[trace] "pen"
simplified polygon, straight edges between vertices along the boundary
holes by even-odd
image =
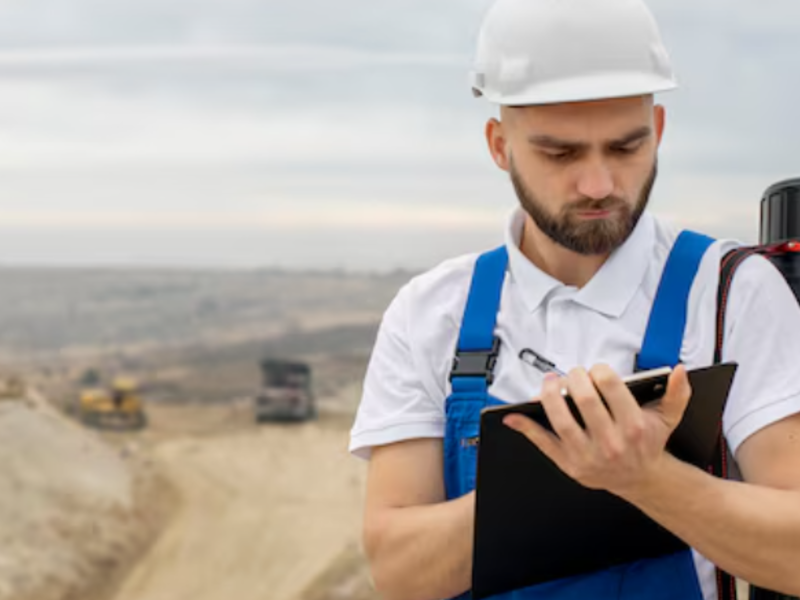
[[[543,373],[554,373],[566,378],[567,374],[557,368],[553,362],[531,349],[526,348],[520,352],[519,357],[523,362],[532,366]]]

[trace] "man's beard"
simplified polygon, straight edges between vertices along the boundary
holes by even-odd
[[[648,204],[657,175],[657,161],[654,165],[637,202],[633,208],[620,198],[610,196],[600,200],[584,199],[570,203],[562,207],[557,215],[550,214],[543,204],[526,188],[519,175],[512,160],[510,167],[511,179],[522,207],[531,217],[541,231],[556,243],[571,251],[583,255],[602,255],[611,253],[625,242],[634,230]],[[606,218],[588,219],[580,219],[576,213],[586,211],[603,211],[608,209],[613,213]]]

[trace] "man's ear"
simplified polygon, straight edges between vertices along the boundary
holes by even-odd
[[[504,128],[504,124],[499,120],[492,118],[487,123],[485,130],[486,139],[491,156],[498,167],[505,171],[509,171],[510,167],[508,144]]]
[[[661,105],[654,105],[654,120],[655,130],[657,142],[660,145],[663,135],[665,127],[666,113],[665,108]]]

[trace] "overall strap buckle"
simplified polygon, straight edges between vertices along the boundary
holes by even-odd
[[[493,340],[492,350],[472,351],[457,350],[453,362],[452,369],[450,373],[450,381],[452,382],[455,377],[483,377],[488,385],[492,385],[494,378],[494,371],[499,353],[500,347],[500,339],[496,337]]]

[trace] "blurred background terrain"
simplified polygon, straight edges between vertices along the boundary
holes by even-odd
[[[104,600],[263,598],[310,600],[374,597],[359,546],[364,466],[347,454],[347,440],[368,358],[382,312],[411,273],[365,274],[264,271],[77,269],[73,270],[7,269],[2,272],[5,303],[0,308],[0,376],[6,384],[0,400],[0,428],[4,441],[0,459],[0,539],[6,542],[0,569],[0,599],[26,600],[74,598]],[[258,421],[255,402],[264,385],[260,364],[263,359],[290,360],[310,366],[316,413],[311,419],[294,422]],[[80,399],[89,387],[102,388],[121,376],[135,383],[146,423],[131,429],[125,423],[85,421]]]
[[[319,370],[318,393],[325,397],[345,380],[360,375],[376,333],[378,320],[395,293],[411,274],[400,271],[385,275],[269,271],[158,270],[2,269],[3,301],[0,305],[0,356],[6,369],[22,368],[50,397],[67,399],[88,369],[107,374],[126,374],[142,379],[151,398],[173,402],[220,402],[251,393],[260,382],[259,361],[267,357],[305,359]]]

